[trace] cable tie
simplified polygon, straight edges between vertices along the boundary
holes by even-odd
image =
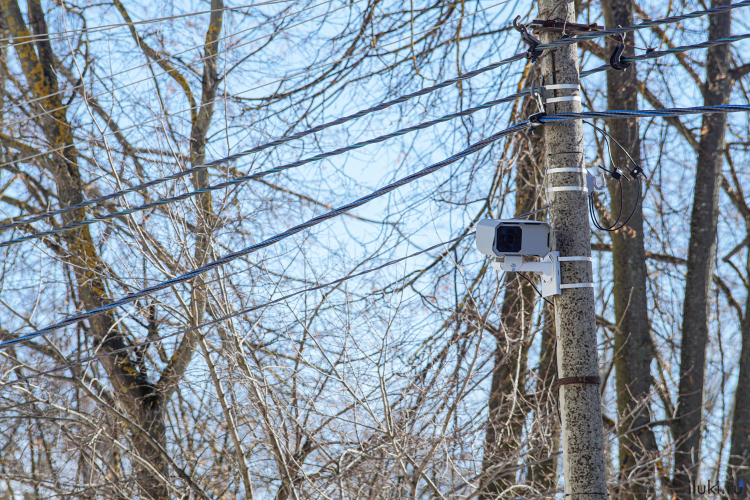
[[[559,97],[547,98],[546,103],[562,102],[567,101],[576,101],[580,102],[582,97],[578,96],[561,96],[563,97]]]
[[[550,85],[546,85],[542,86],[546,89],[551,90],[560,90],[564,89],[575,90],[580,90],[580,85],[578,84],[548,84]]]
[[[584,191],[584,192],[588,191],[587,187],[583,186],[561,186],[559,187],[551,187],[547,188],[548,193],[549,192],[554,192],[575,191]]]
[[[561,284],[560,287],[562,289],[586,288],[594,288],[594,284],[592,283],[575,283],[571,284]]]
[[[583,167],[579,168],[566,167],[564,168],[555,168],[547,170],[546,174],[559,173],[586,173],[587,169]]]
[[[593,262],[592,257],[580,256],[569,256],[567,257],[558,257],[558,261],[562,262],[569,261],[586,261]]]

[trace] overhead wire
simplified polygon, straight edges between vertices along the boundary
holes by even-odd
[[[97,33],[107,31],[121,27],[149,24],[212,13],[239,10],[246,8],[292,2],[296,0],[269,0],[267,1],[234,7],[225,7],[218,9],[207,10],[169,16],[126,23],[117,23],[98,26],[91,28],[72,30],[67,30],[39,35],[34,34],[27,37],[19,37],[29,40],[15,44],[16,46],[41,41],[57,41],[63,39],[85,34]],[[0,43],[9,43],[13,37],[0,39]],[[50,38],[58,35],[62,35],[56,38]]]
[[[253,39],[238,44],[222,51],[217,54],[223,54],[263,39],[283,33],[291,29],[355,4],[359,3],[364,0],[355,0],[350,4],[344,5],[332,11],[326,12]],[[115,73],[97,78],[89,83],[106,80],[152,64],[167,60],[194,50],[204,48],[205,42],[200,43],[175,53],[137,65]],[[169,73],[167,70],[142,79],[133,81],[89,97],[96,98],[130,86],[138,84]],[[54,112],[71,106],[66,105],[56,108],[52,108],[17,121],[6,123],[7,128]],[[57,95],[61,95],[68,89],[63,89],[39,98],[35,98],[15,104],[9,108],[10,110],[37,102]],[[325,0],[316,4],[271,20],[275,22],[318,7],[333,3],[334,0]],[[247,28],[219,38],[215,42],[221,42],[243,33],[257,29],[270,23],[270,20],[252,27]],[[195,60],[175,66],[171,69],[176,70],[188,68],[193,65],[215,56],[211,55],[203,55]],[[189,111],[194,108],[189,108],[176,113]]]
[[[750,0],[744,0],[740,2],[694,12],[687,14],[659,19],[625,27],[619,27],[614,29],[589,33],[577,37],[565,38],[560,40],[537,46],[535,50],[543,51],[547,49],[570,45],[582,40],[589,40],[597,38],[606,37],[616,34],[643,29],[656,25],[673,23],[690,18],[695,18],[727,11],[732,9],[750,6]],[[510,57],[481,69],[475,75],[491,70],[508,63],[527,57],[527,53],[520,53]],[[190,111],[193,107],[176,112],[178,113]]]
[[[326,66],[333,65],[345,60],[364,54],[367,50],[375,50],[392,45],[411,38],[411,35],[395,41],[389,42],[373,48],[367,48],[359,53],[348,56],[332,62],[324,63],[309,69],[269,82],[244,90],[233,95],[238,96],[266,86],[303,75]],[[417,35],[436,30],[443,26],[478,14],[495,6],[509,2],[511,0],[502,0],[487,7],[461,17],[447,21],[431,28],[414,34]],[[65,146],[22,158],[14,159],[14,162],[26,161],[66,149],[69,146]],[[109,94],[113,92],[137,83],[141,83],[152,79],[152,76],[144,79],[126,84],[90,97],[93,98]],[[56,108],[13,122],[5,124],[7,126],[25,122],[36,117],[43,116],[68,106],[64,106]],[[145,124],[162,120],[164,117],[156,117],[152,119],[143,121],[127,127],[118,128],[118,133],[139,127]],[[201,104],[170,113],[174,115],[191,111],[210,103],[201,103]],[[114,130],[106,133],[101,134],[101,137],[115,135]],[[252,42],[252,40],[231,48],[232,50]],[[80,141],[73,144],[76,146],[83,144],[88,144],[88,141]],[[179,69],[187,66],[193,63],[189,63],[182,66],[178,66],[173,69]],[[300,22],[296,25],[285,28],[286,30],[310,20]],[[157,74],[154,76],[163,76],[167,72]],[[216,97],[211,103],[218,101],[220,99]],[[0,167],[10,164],[8,163],[3,163]],[[332,1],[327,0],[318,5]],[[353,0],[357,3],[364,0]],[[255,40],[259,40],[269,35],[267,35]],[[203,60],[203,57],[198,60]],[[330,13],[322,14],[326,15]]]
[[[571,45],[580,41],[592,40],[598,38],[646,29],[656,25],[676,23],[688,19],[723,13],[731,10],[750,6],[750,0],[743,0],[739,2],[696,11],[686,14],[646,21],[633,25],[625,27],[619,27],[611,29],[582,34],[576,37],[565,38],[545,44],[538,45],[533,49],[538,50],[545,50],[558,47]]]
[[[659,51],[654,51],[639,55],[628,57],[624,57],[620,60],[624,62],[634,62],[659,58],[668,55],[686,52],[691,50],[708,48],[720,45],[733,43],[739,41],[750,38],[750,33],[736,35],[710,41],[676,47]],[[611,65],[606,64],[589,70],[582,71],[579,77],[584,77],[596,73],[612,69]]]
[[[219,165],[239,158],[313,133],[354,118],[345,118],[326,123],[268,143],[262,144],[248,150],[166,176],[76,204],[14,221],[0,226],[0,231],[24,225],[50,217],[96,204],[169,181],[178,179],[203,169]],[[227,187],[266,175],[355,149],[414,131],[422,129],[485,109],[529,95],[530,91],[526,90],[503,98],[490,101],[463,111],[451,114],[366,141],[307,159],[285,165],[263,172],[236,178],[221,184],[219,187],[211,186],[201,190],[169,198],[167,202],[182,200],[204,192]],[[148,204],[92,219],[91,223],[110,219],[150,208],[162,204],[166,200],[158,200]],[[66,230],[66,227],[26,236],[21,238],[0,243],[0,247],[15,243]],[[729,43],[742,39],[750,38],[750,34],[746,34],[714,41],[713,45]],[[613,69],[609,64],[592,70],[581,72],[582,78],[598,72]],[[647,58],[651,59],[674,53],[674,49],[647,54]],[[675,47],[680,51],[689,50],[691,46]],[[618,143],[619,147],[632,159],[625,149]],[[89,223],[82,222],[72,228]],[[597,129],[608,136],[602,129]]]
[[[573,38],[566,38],[553,42],[535,47],[535,50],[541,50],[574,44],[578,41],[610,36],[612,35],[635,30],[644,29],[654,25],[678,22],[685,19],[699,17],[718,13],[737,8],[750,6],[750,0],[744,0],[737,3],[694,12],[693,13],[650,21],[626,27],[620,27],[610,30],[594,32]],[[501,66],[527,57],[527,53],[520,53],[484,67],[473,71],[459,77],[443,82],[444,86],[466,79],[473,77]],[[27,157],[18,159],[15,161],[23,161],[31,159],[61,150],[69,146],[65,146]],[[748,37],[742,34],[740,38],[732,37],[728,37],[726,42],[715,41],[714,45],[721,43],[729,43]],[[675,53],[680,48],[670,49],[671,50],[661,51],[661,55],[653,55],[644,58],[652,58],[671,53]],[[176,114],[185,112],[195,109],[200,106],[195,106],[173,113]],[[593,70],[589,74],[600,71],[604,71],[608,67],[603,66]],[[425,94],[443,87],[442,86],[434,86]],[[160,120],[160,116],[142,123],[147,123]],[[405,96],[407,100],[418,95],[423,95],[418,93],[410,94],[411,97]],[[141,124],[120,129],[121,131],[140,126]],[[705,42],[701,44],[696,44],[696,47],[705,44],[711,42]],[[245,93],[255,89],[249,89],[240,93]],[[111,132],[103,135],[113,135],[115,132]],[[395,102],[391,101],[394,104],[389,104],[387,107],[402,101]],[[635,58],[626,58],[629,60],[638,60]],[[358,116],[348,118],[351,119],[358,118]],[[82,144],[86,142],[80,142],[75,145]],[[686,46],[681,48],[689,50]],[[385,109],[384,107],[376,110]],[[8,163],[0,165],[1,167]]]
[[[475,235],[474,230],[450,240],[436,244],[427,248],[388,262],[379,266],[346,276],[333,281],[292,292],[279,298],[207,321],[193,327],[157,337],[147,338],[138,343],[103,353],[79,359],[74,362],[36,373],[0,385],[0,390],[33,379],[61,371],[109,356],[115,355],[134,349],[138,349],[176,336],[185,334],[240,316],[277,304],[303,294],[338,285],[342,283],[377,271],[431,251]],[[546,206],[536,210],[517,215],[512,219],[521,219],[540,212],[549,208]]]
[[[389,184],[363,197],[295,226],[253,245],[227,255],[182,275],[148,287],[92,310],[72,316],[52,325],[14,339],[0,343],[0,349],[26,341],[111,310],[163,289],[188,281],[197,276],[237,259],[272,245],[299,232],[341,215],[355,208],[387,194],[402,186],[435,172],[487,146],[508,135],[533,128],[537,124],[524,120],[475,143],[455,155],[428,166],[416,172]],[[680,116],[690,114],[728,113],[737,112],[750,112],[750,105],[720,105],[683,108],[668,108],[657,110],[648,110],[565,113],[538,117],[539,124],[558,122],[596,117],[605,118],[661,117]]]
[[[303,70],[293,74],[252,87],[236,94],[241,95],[276,83],[307,74],[313,71],[327,66],[331,66],[371,51],[377,50],[409,39],[415,36],[434,31],[446,25],[477,15],[482,12],[502,4],[507,3],[511,0],[502,0],[484,8],[454,19],[451,19],[427,29],[399,39],[373,47],[367,47],[359,52]],[[344,8],[343,6],[333,11],[330,11],[249,41],[245,41],[220,52],[220,54],[236,49],[271,36],[275,36],[297,26]],[[165,71],[142,79],[133,81],[89,97],[96,98],[152,79],[169,73]],[[168,59],[168,57],[163,57],[158,59],[134,66],[122,71],[94,79],[93,82],[109,79],[142,67]],[[6,124],[8,126],[26,122],[33,118],[42,116],[70,106],[70,104],[38,113],[20,120]],[[66,88],[43,98],[36,98],[13,105],[10,109],[35,102],[53,96],[64,93]],[[264,23],[254,27],[241,30],[232,34],[218,39],[220,41],[235,37],[241,33],[261,27],[269,23]],[[212,56],[203,56],[191,62],[176,66],[172,69],[182,69],[203,61]],[[203,43],[169,55],[170,58],[203,47]],[[274,19],[274,21],[308,10],[312,7]],[[175,112],[174,114],[188,112],[196,108],[191,107]],[[334,0],[326,0],[314,6],[315,7],[331,3]],[[352,4],[345,6],[349,7],[364,0],[354,0]],[[215,102],[221,98],[217,98],[210,102]]]
[[[573,38],[567,38],[551,43],[538,46],[538,50],[544,50],[550,48],[572,44],[580,40],[585,40],[609,36],[630,31],[644,29],[654,25],[678,22],[685,19],[700,17],[750,5],[750,0],[744,0],[737,3],[694,12],[685,15],[669,17],[646,22],[626,27],[620,27],[610,30],[591,33]],[[485,8],[463,17],[448,22],[453,22],[476,14],[487,9]],[[505,0],[487,8],[493,7],[502,3],[506,3],[510,0]],[[678,47],[665,52],[679,52]],[[623,58],[624,61],[639,60],[634,58]],[[193,50],[203,45],[198,45],[185,51]],[[121,72],[102,78],[110,78],[123,72]],[[597,70],[602,71],[606,68],[602,67]],[[141,65],[131,69],[144,66],[146,65]],[[709,44],[712,42],[704,42],[704,44]],[[708,47],[713,45],[705,45]]]
[[[313,162],[339,155],[415,131],[430,127],[449,120],[472,114],[483,109],[487,109],[500,103],[512,101],[525,93],[521,93],[488,102],[481,105],[402,129],[351,145],[262,171],[253,173],[189,192],[99,216],[60,227],[1,242],[0,247],[22,242],[96,223],[128,215],[166,204],[190,198],[201,194],[231,187]],[[179,178],[206,167],[200,166],[169,176],[153,180],[137,186],[82,202],[78,204],[10,223],[0,226],[0,232],[36,221],[96,204],[120,196],[127,193],[144,189],[161,183],[167,180]],[[254,148],[259,151],[271,145],[264,145]],[[211,163],[217,164],[228,160],[220,159]]]
[[[0,349],[40,336],[68,325],[106,312],[168,287],[191,280],[195,277],[239,258],[256,252],[272,245],[299,232],[341,215],[355,208],[387,194],[402,186],[435,172],[465,157],[486,147],[504,137],[527,128],[528,122],[524,121],[505,129],[475,143],[463,150],[439,162],[430,165],[416,172],[391,183],[356,200],[321,215],[315,217],[262,241],[213,261],[180,276],[164,281],[128,295],[96,309],[72,316],[60,322],[32,333],[7,341],[0,343]]]
[[[329,282],[293,292],[273,300],[207,321],[193,327],[157,337],[148,338],[140,342],[104,353],[87,357],[68,364],[37,373],[0,385],[0,390],[10,386],[25,382],[29,380],[60,371],[109,356],[122,353],[132,349],[136,349],[180,335],[186,334],[203,328],[277,304],[303,294],[338,285],[342,283],[383,269],[449,244],[457,242],[476,233],[471,232],[447,241],[439,243],[428,248],[388,262],[379,266],[369,269]],[[515,218],[522,217],[528,214],[523,214]]]

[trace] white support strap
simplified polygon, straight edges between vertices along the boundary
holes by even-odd
[[[594,288],[594,284],[592,283],[576,283],[572,284],[563,284],[559,285],[561,289],[585,288]]]
[[[578,256],[571,256],[567,257],[558,257],[558,260],[562,262],[569,261],[586,261],[593,262],[592,258],[590,257]]]
[[[578,96],[564,96],[562,97],[555,97],[546,99],[546,103],[564,102],[567,101],[576,101],[580,102],[582,97]]]
[[[567,168],[558,168],[548,169],[546,173],[548,174],[559,173],[583,173],[581,174],[587,173],[587,169],[582,167],[580,168],[575,168],[569,167],[571,168],[565,167]]]
[[[576,84],[551,84],[550,85],[546,85],[542,86],[546,89],[553,90],[569,89],[572,90],[578,90],[580,89],[580,85]]]
[[[555,192],[576,191],[581,191],[586,192],[588,191],[586,187],[578,186],[563,186],[561,187],[551,187],[547,188],[548,193],[549,192]]]

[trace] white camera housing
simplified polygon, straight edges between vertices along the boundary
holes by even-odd
[[[476,247],[482,254],[495,257],[512,256],[534,256],[545,257],[550,251],[550,226],[547,222],[513,219],[505,220],[485,219],[478,222],[476,226]]]
[[[475,240],[477,248],[482,254],[496,258],[492,265],[494,269],[509,272],[531,272],[540,275],[541,293],[544,298],[560,294],[560,275],[559,252],[550,252],[550,225],[545,222],[513,219],[507,220],[484,219],[477,223]],[[542,257],[541,262],[524,262],[523,256],[535,256]]]

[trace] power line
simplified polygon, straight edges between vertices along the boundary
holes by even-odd
[[[344,5],[340,7],[270,33],[242,43],[221,51],[217,55],[226,53],[230,50],[234,50],[257,41],[280,34],[288,30],[347,7],[351,5]],[[127,73],[135,69],[146,67],[154,63],[158,63],[174,57],[204,47],[204,42],[186,49],[155,60],[149,60],[145,63],[108,75],[93,80],[89,83],[109,79]],[[127,87],[148,81],[155,77],[166,75],[167,70],[147,78],[136,80],[90,97],[94,98],[99,97]],[[6,123],[8,127],[26,122],[70,106],[66,105],[44,111],[14,122]],[[225,41],[247,31],[251,31],[269,24],[271,20],[233,33],[215,40],[217,42]],[[332,3],[335,0],[326,0],[301,10],[286,14],[278,18],[273,19],[273,21],[284,19],[317,7]],[[58,95],[62,95],[66,89],[50,94],[43,97],[35,98],[13,105],[10,110]],[[193,61],[173,67],[174,70],[183,69],[214,56],[202,56]],[[353,4],[359,3],[364,0],[354,0]],[[189,108],[179,112],[186,112],[195,108]]]
[[[55,41],[87,33],[97,33],[121,27],[149,24],[205,14],[209,13],[238,10],[246,8],[257,7],[282,3],[287,3],[295,0],[270,0],[263,2],[233,7],[226,7],[219,9],[208,10],[191,13],[182,14],[128,23],[120,23],[98,26],[89,29],[67,30],[39,35],[34,34],[27,37],[19,37],[27,41],[15,43],[14,46],[17,46],[45,40],[50,41]],[[12,36],[4,39],[0,39],[0,43],[10,43]],[[50,38],[57,35],[62,35],[56,38]]]
[[[108,214],[67,226],[33,234],[0,243],[0,247],[37,238],[82,226],[127,215],[160,205],[189,198],[213,190],[222,189],[270,174],[343,153],[408,133],[430,127],[443,122],[490,108],[501,103],[509,102],[528,95],[529,89],[455,113],[349,146],[265,171],[236,178],[226,182],[199,190],[168,198],[125,210]],[[199,170],[237,159],[230,156],[220,159],[119,191],[85,201],[75,205],[47,212],[0,226],[0,231],[5,230],[96,204],[172,180],[181,178]],[[750,37],[750,33],[692,45],[683,46],[624,59],[626,62],[663,57],[670,54],[735,42]],[[319,130],[310,129],[294,135],[261,145],[238,154],[244,155],[261,151]],[[595,73],[613,69],[611,65],[604,65],[581,73],[582,78]],[[326,123],[318,127],[326,127]]]
[[[744,0],[737,3],[694,12],[688,14],[648,21],[635,25],[586,34],[573,38],[564,38],[555,42],[535,46],[534,50],[541,51],[557,47],[570,45],[582,40],[594,39],[647,28],[656,25],[674,23],[685,19],[694,18],[715,14],[737,8],[750,6],[750,0]],[[501,66],[527,57],[527,53],[520,53],[464,75],[444,82],[446,86],[491,70]],[[66,146],[35,155],[15,160],[22,161],[41,156],[67,148]],[[199,106],[184,109],[176,113],[187,112]],[[435,86],[429,92],[443,87]],[[146,122],[155,121],[161,118],[157,118]],[[126,130],[138,125],[121,129]],[[413,93],[417,96],[423,94]],[[40,116],[46,112],[35,116]],[[112,135],[112,133],[102,135]],[[248,92],[252,89],[243,92]]]
[[[534,50],[545,50],[551,48],[573,44],[581,40],[588,40],[635,30],[645,29],[654,25],[678,22],[685,19],[705,16],[718,13],[737,8],[750,6],[750,0],[744,0],[738,3],[712,8],[683,15],[649,21],[626,27],[621,27],[611,30],[595,32],[572,38],[566,38],[550,43],[536,46]],[[521,53],[475,71],[472,75],[454,79],[454,83],[477,75],[523,58],[527,57],[526,53]],[[15,161],[24,161],[65,149],[64,146],[47,152],[19,159]],[[244,93],[269,84],[265,84],[242,92]],[[195,108],[191,107],[176,113],[186,112]],[[55,110],[52,110],[35,116],[40,116]],[[143,123],[161,119],[157,118]],[[503,0],[502,4],[509,0]],[[120,130],[126,130],[134,126]],[[112,135],[111,133],[105,135]]]
[[[632,31],[636,31],[662,24],[670,24],[691,18],[695,18],[722,13],[733,9],[746,7],[750,6],[750,0],[742,0],[740,2],[692,12],[687,14],[647,21],[634,25],[589,33],[583,34],[577,37],[571,38],[564,38],[557,41],[546,44],[541,44],[533,48],[536,50],[544,50],[573,44],[583,40],[588,40],[620,34]]]
[[[60,322],[32,333],[7,341],[0,343],[0,349],[40,336],[68,325],[98,315],[134,301],[162,289],[191,280],[195,277],[239,258],[275,244],[280,241],[301,231],[343,214],[355,208],[387,194],[400,187],[439,170],[473,153],[478,151],[504,137],[527,128],[528,122],[524,121],[507,128],[471,145],[460,152],[446,159],[428,166],[412,174],[398,180],[354,201],[316,217],[265,240],[238,251],[234,252],[182,275],[143,289],[96,309],[72,316]]]
[[[327,283],[311,287],[291,293],[277,299],[208,321],[194,327],[169,334],[144,340],[136,344],[124,347],[108,352],[83,358],[75,362],[60,366],[17,379],[7,383],[0,385],[0,390],[33,379],[70,368],[106,357],[146,346],[176,336],[184,334],[261,309],[271,306],[299,295],[341,284],[349,280],[369,274],[431,251],[439,247],[448,245],[459,241],[467,237],[475,235],[473,231],[450,240],[442,242],[425,249],[361,272],[349,275]],[[549,208],[547,206],[516,216],[512,219],[521,219],[540,212]],[[447,254],[443,253],[442,257]]]
[[[139,348],[176,336],[184,334],[225,321],[229,319],[256,311],[290,299],[296,296],[340,284],[347,281],[391,266],[433,250],[439,247],[453,243],[475,234],[473,231],[448,241],[439,243],[428,248],[395,260],[390,261],[382,265],[329,282],[294,292],[273,300],[238,311],[200,324],[190,328],[162,336],[148,339],[133,345],[127,346],[105,353],[84,358],[71,363],[31,375],[0,385],[0,390],[29,380],[60,371],[82,364],[97,360],[103,357],[118,354],[133,349]],[[521,215],[515,218],[522,218],[532,213]]]
[[[665,117],[680,116],[692,114],[731,113],[738,112],[750,112],[750,105],[719,105],[717,106],[702,106],[682,108],[666,108],[655,110],[636,110],[630,111],[622,110],[600,111],[602,112],[593,111],[578,113],[562,113],[539,117],[540,123],[550,123],[575,119],[597,118],[616,119],[622,119],[640,117]]]
[[[733,43],[742,40],[750,38],[750,33],[737,35],[690,45],[680,46],[660,51],[649,52],[637,56],[621,58],[623,62],[635,62],[639,61],[659,58],[668,55],[680,53],[696,49],[701,49],[708,48],[720,45]],[[579,76],[584,77],[596,73],[612,69],[611,65],[606,64],[595,68],[581,72]]]
[[[225,256],[182,275],[141,290],[93,310],[76,315],[37,331],[11,340],[0,343],[0,349],[32,339],[63,327],[106,312],[168,287],[191,280],[195,277],[234,260],[275,244],[280,241],[301,231],[343,214],[355,208],[387,194],[400,187],[439,170],[493,143],[501,138],[534,127],[534,123],[524,120],[471,145],[462,151],[452,156],[396,181],[350,203],[313,218],[261,242]],[[728,113],[737,112],[750,112],[750,105],[721,105],[684,108],[667,108],[659,110],[613,111],[597,112],[563,113],[539,117],[538,122],[542,124],[566,121],[574,119],[600,118],[666,117],[693,114]]]
[[[243,183],[331,157],[347,153],[357,149],[429,127],[456,118],[469,115],[481,110],[486,109],[501,103],[512,101],[527,94],[529,94],[525,91],[458,112],[449,115],[351,145],[262,171],[238,177],[221,183],[178,195],[153,201],[149,203],[106,214],[60,227],[1,242],[0,247],[31,240],[104,221],[126,216],[170,203],[187,199],[198,195],[239,185]],[[74,206],[45,213],[26,219],[0,226],[1,231],[88,206],[120,196],[125,193],[147,188],[173,178],[178,178],[205,167],[200,166],[121,191],[82,202]],[[213,162],[225,162],[225,158]]]
[[[335,61],[320,64],[312,68],[269,82],[247,89],[234,95],[236,96],[248,93],[263,87],[310,73],[315,70],[328,66],[334,65],[362,54],[370,50],[376,50],[404,41],[413,37],[410,35],[397,40],[380,45],[373,48],[368,47],[357,54],[353,54]],[[436,30],[445,25],[471,17],[496,6],[509,2],[511,0],[503,0],[485,8],[455,19],[450,20],[428,29],[413,35],[419,35]],[[26,122],[34,118],[46,115],[60,109],[65,108],[69,106],[61,106],[61,107],[48,110],[20,120],[5,125],[8,126]],[[66,149],[67,146],[45,151],[45,152],[13,160],[19,162],[26,161]],[[153,79],[151,77],[143,79],[120,86],[90,97],[94,98],[99,97],[135,84]],[[316,18],[312,18],[307,20],[265,36],[237,45],[231,49],[235,49],[266,37],[275,35],[291,28],[307,22]],[[117,129],[121,132],[141,126],[145,124],[161,120],[163,117],[157,117],[150,120],[147,120],[134,125]],[[210,103],[203,103],[198,105],[174,112],[175,115],[197,109],[204,105]],[[130,69],[99,79],[107,78],[124,73],[130,70]],[[193,62],[184,65],[173,68],[178,69],[190,66]],[[88,144],[88,141],[79,141],[73,145]],[[102,137],[116,134],[112,131],[107,133],[102,134]],[[155,74],[155,76],[163,76],[166,72]],[[316,16],[317,17],[330,14],[330,12]],[[220,100],[217,98],[210,102],[212,103]],[[355,0],[356,4],[364,0]],[[132,68],[133,69],[147,65],[146,64]],[[38,98],[27,102],[28,103],[38,100]],[[5,163],[0,165],[0,167],[10,164]],[[325,3],[330,3],[330,0],[317,5]],[[206,58],[200,58],[199,62]],[[193,50],[195,47],[185,51]],[[165,60],[163,58],[156,61]],[[51,96],[57,94],[49,94]],[[179,53],[172,55],[178,55]]]

